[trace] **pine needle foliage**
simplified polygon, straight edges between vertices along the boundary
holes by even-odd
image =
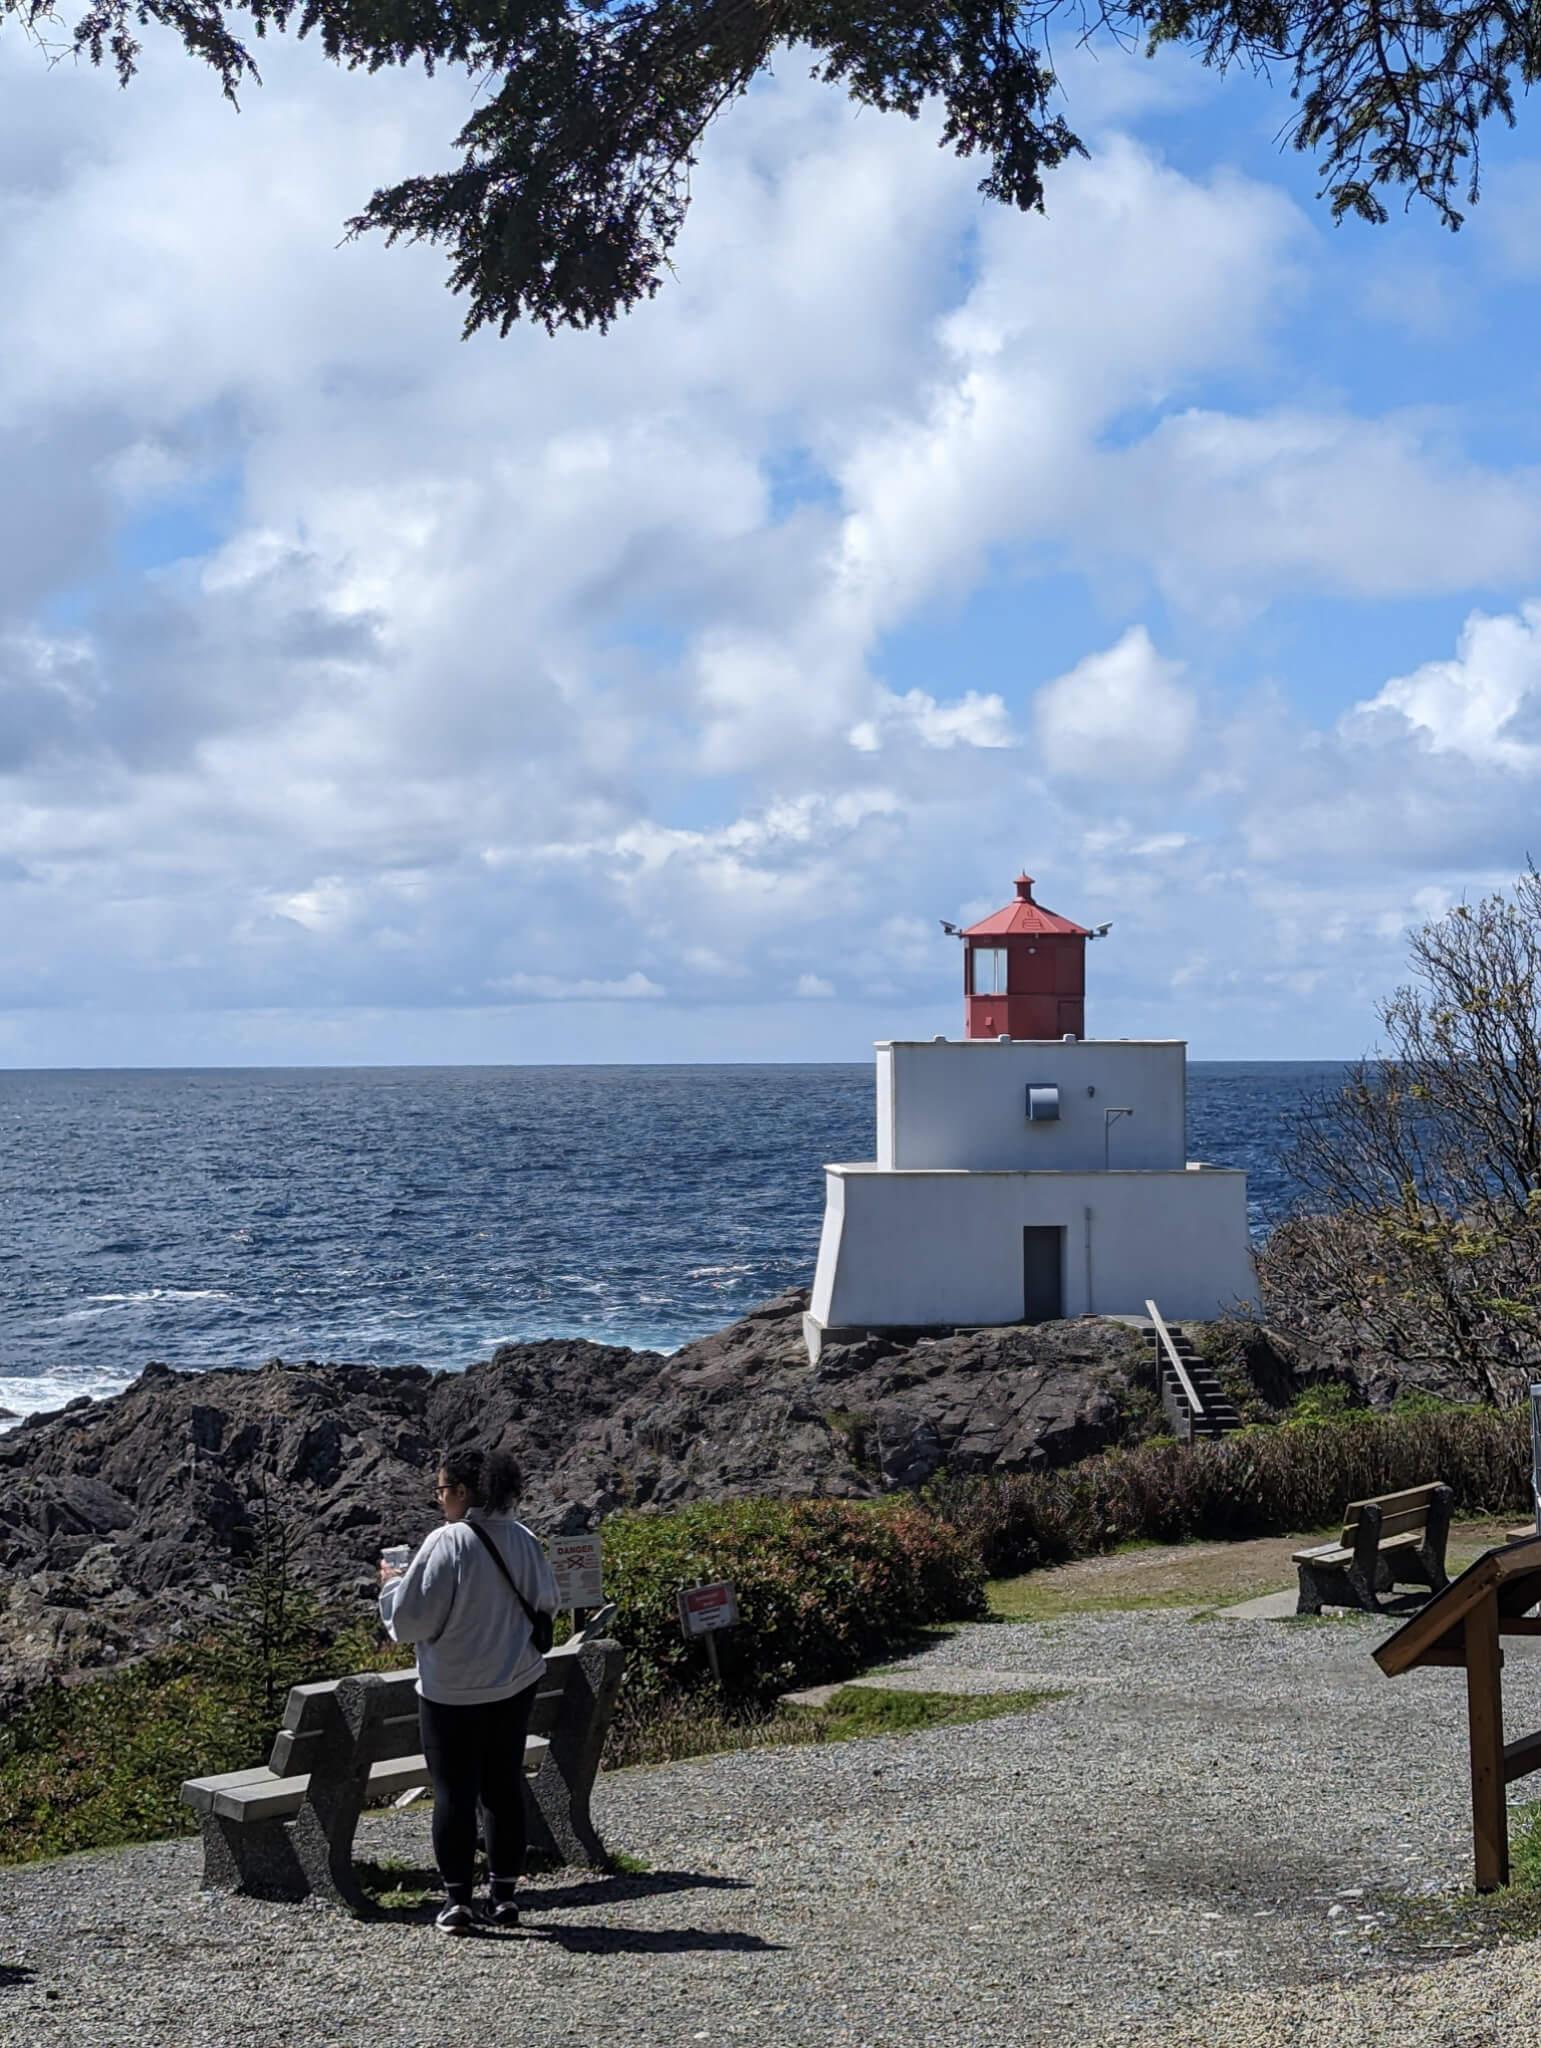
[[[1452,229],[1479,192],[1479,134],[1492,118],[1514,125],[1516,100],[1541,74],[1541,7],[1437,0],[986,0],[246,0],[0,0],[0,9],[51,54],[76,53],[131,80],[147,33],[165,30],[211,67],[230,100],[260,79],[255,47],[277,31],[313,38],[330,60],[350,68],[453,67],[477,80],[479,103],[457,138],[455,163],[375,192],[349,228],[447,249],[452,289],[467,296],[466,332],[527,321],[599,329],[659,289],[689,203],[691,174],[709,126],[787,51],[812,60],[813,76],[844,89],[858,105],[916,118],[929,101],[941,106],[941,146],[984,160],[983,194],[1022,210],[1043,210],[1048,176],[1085,148],[1064,112],[1052,54],[1056,40],[1158,50],[1173,44],[1222,72],[1238,67],[1287,79],[1294,106],[1284,134],[1316,159],[1334,215],[1384,221],[1389,190],[1426,200]]]

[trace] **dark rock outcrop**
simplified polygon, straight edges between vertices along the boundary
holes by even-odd
[[[1132,1432],[1134,1415],[1149,1412],[1143,1339],[1125,1325],[1095,1319],[904,1340],[885,1334],[827,1348],[811,1368],[800,1332],[804,1295],[788,1294],[669,1357],[567,1339],[505,1345],[465,1373],[307,1363],[183,1373],[153,1364],[121,1395],[32,1418],[0,1438],[0,1702],[39,1682],[119,1660],[207,1624],[253,1551],[264,1498],[294,1532],[298,1575],[330,1600],[361,1603],[374,1592],[374,1559],[384,1543],[419,1539],[437,1517],[430,1484],[435,1448],[469,1440],[514,1450],[528,1478],[521,1511],[544,1533],[588,1527],[609,1511],[747,1494],[863,1496],[920,1484],[937,1472],[1016,1471],[1068,1463]]]

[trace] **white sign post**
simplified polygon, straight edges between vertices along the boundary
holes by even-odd
[[[727,1581],[679,1589],[678,1600],[682,1628],[687,1640],[700,1637],[704,1639],[713,1676],[721,1689],[721,1672],[716,1640],[717,1630],[736,1625],[739,1618],[734,1587]]]
[[[596,1609],[604,1604],[602,1585],[602,1542],[598,1533],[553,1537],[548,1544],[548,1553],[558,1587],[559,1611]]]

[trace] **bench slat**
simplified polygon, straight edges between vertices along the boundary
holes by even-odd
[[[209,1811],[215,1795],[230,1788],[262,1782],[272,1774],[264,1767],[258,1766],[239,1771],[216,1775],[184,1783],[181,1789],[182,1801],[200,1811]]]
[[[340,1680],[302,1682],[290,1688],[281,1725],[286,1730],[294,1732],[308,1731],[317,1712],[325,1713],[324,1702],[335,1694]],[[565,1690],[574,1653],[566,1644],[545,1653],[547,1670],[536,1683],[536,1700],[548,1694],[558,1695]],[[417,1672],[414,1667],[367,1674],[378,1679],[393,1692],[400,1690],[415,1694]]]
[[[268,1769],[280,1777],[301,1774],[309,1769],[316,1752],[329,1731],[323,1726],[297,1732],[281,1729],[275,1738],[268,1761]],[[408,1712],[395,1711],[374,1726],[375,1758],[382,1761],[418,1752],[421,1746],[420,1727],[414,1694],[412,1709]]]
[[[185,1802],[224,1818],[247,1822],[291,1816],[302,1805],[309,1782],[309,1773],[282,1777],[264,1769],[251,1772],[227,1774],[223,1778],[189,1782],[182,1789]],[[371,1796],[387,1795],[431,1782],[425,1758],[421,1753],[375,1764],[368,1775]],[[524,1759],[526,1772],[538,1767],[550,1744],[536,1737],[527,1742]],[[208,1792],[207,1800],[194,1800],[189,1794]]]
[[[335,1696],[340,1680],[304,1682],[290,1688],[280,1729],[287,1732],[310,1732],[325,1726],[329,1702]],[[376,1677],[394,1693],[414,1693],[417,1675],[415,1669],[366,1674]]]
[[[1405,1532],[1411,1532],[1421,1536],[1426,1532],[1428,1523],[1428,1510],[1424,1508],[1386,1516],[1382,1525],[1381,1541],[1383,1546],[1387,1540]]]
[[[329,1730],[338,1680],[311,1682],[290,1688],[282,1723],[268,1757],[268,1770],[281,1777],[305,1773],[318,1745]],[[384,1716],[377,1725],[376,1754],[381,1760],[417,1752],[419,1743],[415,1670],[377,1674],[391,1687]],[[561,1716],[570,1674],[570,1660],[560,1651],[552,1651],[547,1662],[556,1666],[536,1681],[529,1726],[533,1733],[548,1734]]]
[[[1354,1527],[1360,1518],[1360,1510],[1369,1505],[1378,1506],[1385,1517],[1421,1507],[1426,1510],[1432,1504],[1440,1483],[1434,1482],[1386,1496],[1348,1503],[1344,1513],[1345,1527]]]
[[[1297,1563],[1302,1561],[1334,1565],[1350,1562],[1355,1554],[1352,1546],[1326,1544],[1293,1553],[1291,1561]],[[1418,1547],[1422,1534],[1421,1529],[1381,1540],[1378,1546],[1380,1552]]]

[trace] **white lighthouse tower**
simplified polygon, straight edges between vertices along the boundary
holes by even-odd
[[[1089,1313],[1142,1315],[1149,1299],[1174,1320],[1202,1320],[1258,1301],[1248,1233],[1245,1172],[1186,1159],[1186,1043],[1180,1040],[1090,1039],[1083,1037],[1085,929],[1035,903],[1031,878],[1022,875],[1012,904],[964,931],[965,1033],[963,1040],[878,1042],[876,1161],[826,1166],[826,1206],[806,1335],[813,1359],[833,1336],[889,1327],[945,1329],[1041,1321]]]

